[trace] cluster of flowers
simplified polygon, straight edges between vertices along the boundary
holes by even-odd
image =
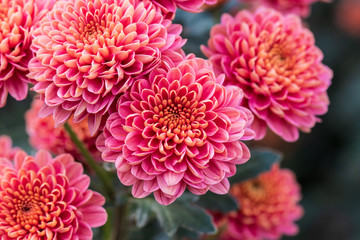
[[[33,158],[21,151],[7,150],[0,152],[0,234],[3,239],[30,239],[34,236],[49,239],[91,239],[91,227],[101,226],[107,219],[103,208],[104,198],[99,194],[88,189],[89,179],[83,172],[82,166],[63,152],[68,152],[81,161],[80,155],[61,125],[69,120],[78,136],[99,160],[114,163],[121,183],[132,187],[132,195],[140,199],[153,193],[156,200],[165,205],[172,203],[187,189],[198,196],[210,191],[224,195],[230,188],[229,178],[235,174],[237,164],[245,163],[250,157],[250,151],[242,141],[265,138],[267,127],[286,141],[296,141],[299,137],[299,130],[307,132],[320,120],[318,116],[327,112],[329,101],[326,92],[332,76],[331,70],[322,64],[322,52],[315,46],[313,34],[302,25],[300,17],[295,15],[285,15],[269,8],[258,8],[252,12],[242,10],[233,17],[224,13],[220,23],[212,28],[207,46],[202,46],[202,50],[209,60],[198,58],[192,54],[186,55],[182,48],[186,41],[181,36],[182,26],[172,23],[177,8],[197,13],[204,4],[215,4],[210,0],[75,0],[0,0],[0,107],[5,106],[8,93],[17,100],[26,98],[29,82],[38,96],[26,116],[31,145],[39,149],[47,149],[58,156],[53,159],[50,154],[41,150]],[[229,218],[230,232],[241,230],[245,240],[255,236],[277,238],[281,233],[293,234],[297,231],[292,222],[300,217],[301,209],[296,206],[299,196],[299,190],[291,174],[276,168],[255,182],[245,183],[231,190],[249,210],[243,209],[236,215]],[[268,196],[266,191],[276,194],[275,185],[284,182],[291,187],[278,189],[284,197]],[[278,198],[283,200],[274,211],[266,210],[266,204],[277,204]],[[269,215],[276,215],[277,209],[282,219],[266,220]],[[297,1],[308,8],[311,1]]]

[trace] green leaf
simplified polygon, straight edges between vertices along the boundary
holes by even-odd
[[[155,210],[157,218],[160,224],[168,235],[170,236],[174,235],[178,228],[179,228],[179,224],[177,221],[176,217],[172,215],[172,213],[170,209],[170,207],[160,205],[155,207]]]
[[[155,205],[156,215],[161,225],[169,236],[173,236],[177,230],[181,227],[194,232],[199,233],[215,233],[216,229],[213,224],[211,217],[205,210],[200,207],[193,204],[193,203],[179,200],[168,206],[159,205]]]
[[[130,233],[129,240],[142,240],[146,239],[157,240],[170,240],[164,232],[161,232],[161,230],[157,221],[153,220],[155,221],[150,221],[147,225],[139,230],[138,228],[133,228],[131,232]]]
[[[256,177],[263,172],[269,171],[274,163],[280,162],[282,158],[282,154],[276,151],[268,149],[255,149],[251,151],[251,158],[245,163],[237,166],[237,171],[235,175],[229,179],[231,183],[235,183],[251,179]]]
[[[179,240],[188,239],[192,239],[196,240],[201,239],[198,233],[196,233],[190,230],[188,230],[184,228],[179,228],[177,232],[176,231],[176,235],[175,239],[181,239]]]
[[[199,201],[197,201],[197,204],[207,209],[215,211],[228,212],[238,209],[238,204],[232,196],[227,194],[225,195],[219,195],[211,192],[207,192],[206,194],[201,196]]]
[[[144,199],[140,201],[137,201],[137,204],[135,210],[135,222],[137,227],[140,228],[144,227],[146,225],[150,218],[153,212],[153,206],[154,202],[153,201],[149,201],[149,199]]]
[[[198,206],[192,204],[180,205],[174,204],[176,205],[172,206],[172,211],[177,212],[176,217],[178,224],[186,229],[199,233],[215,233],[216,229],[214,225],[213,224],[211,216],[203,209]]]
[[[195,233],[191,236],[194,236],[198,233],[213,233],[217,230],[213,224],[211,216],[204,209],[199,206],[195,205],[194,201],[198,200],[198,197],[192,194],[184,193],[183,196],[178,199],[173,203],[167,206],[158,204],[153,198],[137,199],[133,200],[134,205],[133,209],[134,209],[135,222],[138,227],[144,227],[150,218],[149,216],[155,215],[160,225],[169,237],[173,237],[178,230],[182,228]]]

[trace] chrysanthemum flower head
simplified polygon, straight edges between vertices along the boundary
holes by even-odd
[[[32,40],[32,34],[39,21],[53,4],[56,0],[50,0],[45,2],[40,0],[0,0],[0,107],[3,107],[6,103],[8,93],[17,100],[22,100],[27,96],[28,88],[28,80],[26,76],[28,72],[28,63],[32,56],[32,53],[29,48]]]
[[[9,166],[11,166],[11,161],[13,161],[16,153],[19,151],[22,151],[22,149],[17,147],[13,147],[12,145],[12,141],[10,137],[6,135],[1,135],[0,138],[0,159],[3,158],[7,160],[5,161],[0,161],[0,176],[5,168]]]
[[[340,0],[336,8],[336,22],[339,27],[346,32],[354,37],[360,38],[360,24],[359,26],[360,18],[360,1],[356,0]]]
[[[195,13],[200,12],[202,7],[205,5],[210,5],[214,4],[218,1],[216,0],[151,0],[155,5],[159,6],[164,14],[165,15],[170,15],[170,18],[174,18],[177,8],[183,9],[182,10]]]
[[[25,152],[19,151],[12,162],[4,158],[0,158],[0,164],[7,163],[8,167],[4,168],[0,174],[0,235],[2,240],[41,239],[60,239],[69,240],[80,239],[78,240],[92,239],[92,227],[98,227],[102,225],[106,222],[107,216],[105,209],[101,206],[105,203],[105,198],[98,193],[88,189],[90,181],[89,177],[83,173],[83,169],[81,164],[76,162],[69,154],[63,154],[53,158],[47,151],[39,151],[34,157],[27,156]]]
[[[12,146],[12,141],[10,137],[6,135],[0,135],[0,159],[1,157],[9,159],[13,159],[16,153],[22,149],[15,147]]]
[[[260,8],[253,13],[246,11],[241,11],[234,17],[224,13],[221,19],[221,23],[212,27],[208,47],[202,46],[202,50],[209,58],[213,64],[216,72],[226,74],[226,83],[237,85],[243,89],[246,101],[243,101],[243,105],[248,106],[255,116],[252,127],[256,132],[256,139],[262,139],[265,135],[267,126],[286,141],[294,141],[298,139],[300,130],[307,132],[320,120],[317,116],[327,113],[329,101],[326,91],[329,87],[333,72],[321,62],[323,58],[322,52],[315,46],[313,34],[307,29],[302,26],[301,19],[294,15],[283,15],[277,11],[265,8]]]
[[[46,104],[41,111],[41,116],[53,115],[56,125],[63,123],[72,115],[75,122],[79,122],[88,116],[90,132],[95,133],[100,124],[102,116],[107,112],[116,97],[126,91],[133,81],[133,77],[148,73],[158,65],[163,55],[178,54],[185,41],[180,37],[181,25],[173,25],[169,19],[164,19],[160,10],[149,1],[121,0],[69,0],[67,1],[58,1],[53,8],[41,22],[41,26],[35,31],[32,49],[36,55],[31,61],[29,65],[30,74],[28,76],[34,80],[34,90],[41,95]]]
[[[78,160],[84,160],[63,126],[56,127],[51,115],[42,119],[38,115],[43,103],[44,102],[36,97],[33,101],[30,109],[25,113],[26,131],[29,136],[29,142],[32,147],[38,150],[44,149],[56,155],[63,153],[68,153]],[[68,122],[72,129],[80,140],[84,143],[87,148],[97,160],[101,161],[101,153],[97,149],[95,143],[99,132],[93,136],[91,136],[88,128],[87,118],[78,123],[73,123],[72,118],[70,118]]]
[[[303,216],[303,209],[299,204],[301,197],[299,184],[296,182],[295,175],[289,170],[285,169],[281,169],[275,164],[270,171],[262,174],[256,178],[242,183],[236,184],[231,187],[230,192],[239,203],[240,209],[236,212],[232,212],[224,217],[223,222],[227,222],[227,227],[222,235],[221,239],[226,240],[245,240],[280,239],[282,235],[295,235],[298,231],[298,227],[294,222]]]
[[[330,2],[333,0],[240,0],[241,2],[245,2],[250,4],[253,6],[264,6],[273,8],[281,12],[286,14],[290,13],[298,15],[302,17],[307,17],[310,15],[311,5],[317,2]]]
[[[222,87],[222,76],[216,78],[210,63],[202,59],[190,56],[177,64],[167,63],[151,72],[147,78],[139,78],[133,85],[130,91],[126,93],[119,99],[116,112],[109,116],[103,134],[99,136],[97,144],[105,161],[115,162],[119,179],[125,185],[133,185],[132,194],[139,198],[144,197],[153,192],[157,201],[162,204],[169,204],[182,194],[186,188],[196,194],[203,194],[209,190],[222,195],[229,190],[229,183],[227,178],[235,174],[236,169],[235,164],[241,164],[248,160],[250,156],[249,150],[240,140],[248,140],[254,137],[254,132],[248,128],[253,117],[249,110],[239,106],[243,95],[241,89],[234,87]]]

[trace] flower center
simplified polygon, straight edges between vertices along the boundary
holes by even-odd
[[[298,77],[298,75],[306,65],[299,61],[298,62],[298,57],[303,50],[296,45],[293,38],[285,36],[280,36],[283,40],[273,43],[267,43],[261,46],[262,50],[259,54],[258,64],[264,70],[264,74],[262,77],[262,81],[259,86],[255,91],[262,94],[267,95],[273,92],[279,92],[284,88],[291,93],[298,92],[303,81],[302,77]]]
[[[270,64],[275,70],[279,71],[283,70],[283,71],[292,66],[292,60],[291,55],[288,50],[281,46],[277,44],[275,44],[269,52],[268,57],[266,60],[266,62]]]
[[[199,104],[197,100],[189,101],[186,96],[181,97],[177,96],[173,101],[172,99],[164,100],[154,108],[155,115],[152,118],[160,124],[154,129],[157,133],[161,132],[156,136],[160,140],[165,140],[165,138],[172,139],[177,143],[182,143],[188,136],[189,138],[185,142],[191,146],[195,145],[195,141],[189,141],[190,139],[199,138],[204,134],[200,129],[204,127],[201,120],[205,117],[204,112],[205,108],[199,108]]]
[[[48,183],[41,183],[40,179],[33,179],[31,183],[29,181],[30,178],[24,176],[22,179],[19,179],[17,188],[13,189],[9,187],[0,192],[0,217],[2,220],[0,226],[0,233],[5,232],[12,239],[22,238],[30,233],[36,233],[40,236],[45,236],[47,228],[56,226],[59,222],[56,220],[59,216],[61,212],[54,199],[57,199],[56,195],[58,190],[50,191],[50,187]],[[27,182],[23,184],[19,182]]]
[[[13,235],[19,236],[24,235],[28,232],[33,233],[42,229],[45,229],[46,225],[46,218],[44,213],[47,212],[46,202],[50,201],[32,190],[27,191],[20,185],[18,191],[13,191],[8,189],[6,190],[7,194],[4,197],[2,193],[3,200],[0,206],[0,215],[4,216],[4,220],[11,226],[8,230],[10,231],[14,231]]]
[[[268,195],[265,187],[261,181],[257,179],[253,179],[255,180],[248,181],[241,185],[241,193],[247,197],[249,199],[254,202],[264,202],[267,198]]]
[[[80,39],[86,44],[93,44],[99,37],[100,36],[104,34],[105,27],[105,23],[103,20],[100,24],[91,20],[90,22],[86,24],[82,23],[79,24],[80,26],[79,30],[80,34]]]
[[[167,100],[163,100],[162,103],[157,106],[154,110],[159,116],[159,122],[165,129],[169,129],[176,130],[174,129],[183,130],[187,130],[191,129],[190,123],[195,120],[195,116],[198,109],[190,108],[190,102],[184,97],[181,105],[180,100],[178,96],[175,100],[174,104],[171,99]]]
[[[33,225],[33,224],[37,225],[38,223],[39,218],[39,214],[42,215],[42,213],[41,209],[39,205],[39,196],[31,196],[27,195],[25,196],[21,196],[21,198],[20,199],[16,199],[12,202],[14,202],[14,209],[12,212],[14,213],[13,216],[17,223],[22,225],[23,227],[27,228],[26,225]]]
[[[22,208],[21,210],[24,212],[29,212],[27,211],[31,210],[31,205],[27,204],[25,204]]]

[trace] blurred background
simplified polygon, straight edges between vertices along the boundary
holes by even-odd
[[[305,209],[305,215],[299,222],[300,232],[297,236],[283,239],[328,240],[360,240],[360,0],[339,0],[328,3],[317,3],[313,4],[311,16],[303,21],[315,35],[316,44],[324,53],[324,64],[328,65],[334,72],[334,77],[328,93],[331,101],[328,113],[322,117],[323,122],[316,125],[310,134],[302,134],[299,140],[294,143],[287,143],[270,133],[262,142],[252,143],[263,146],[270,146],[284,153],[283,167],[291,168],[295,173],[302,187],[303,200],[301,202]],[[221,11],[236,12],[240,4],[234,1],[220,7],[198,14],[179,12],[176,17],[175,21],[182,24],[184,28],[183,37],[188,38],[185,50],[188,53],[194,53],[198,56],[202,56],[199,46],[206,43],[209,35],[209,29],[218,21]],[[32,153],[24,127],[24,112],[30,107],[31,95],[25,101],[17,102],[10,98],[5,108],[0,109],[0,135],[6,134],[11,136],[15,145],[24,148],[28,153]]]

